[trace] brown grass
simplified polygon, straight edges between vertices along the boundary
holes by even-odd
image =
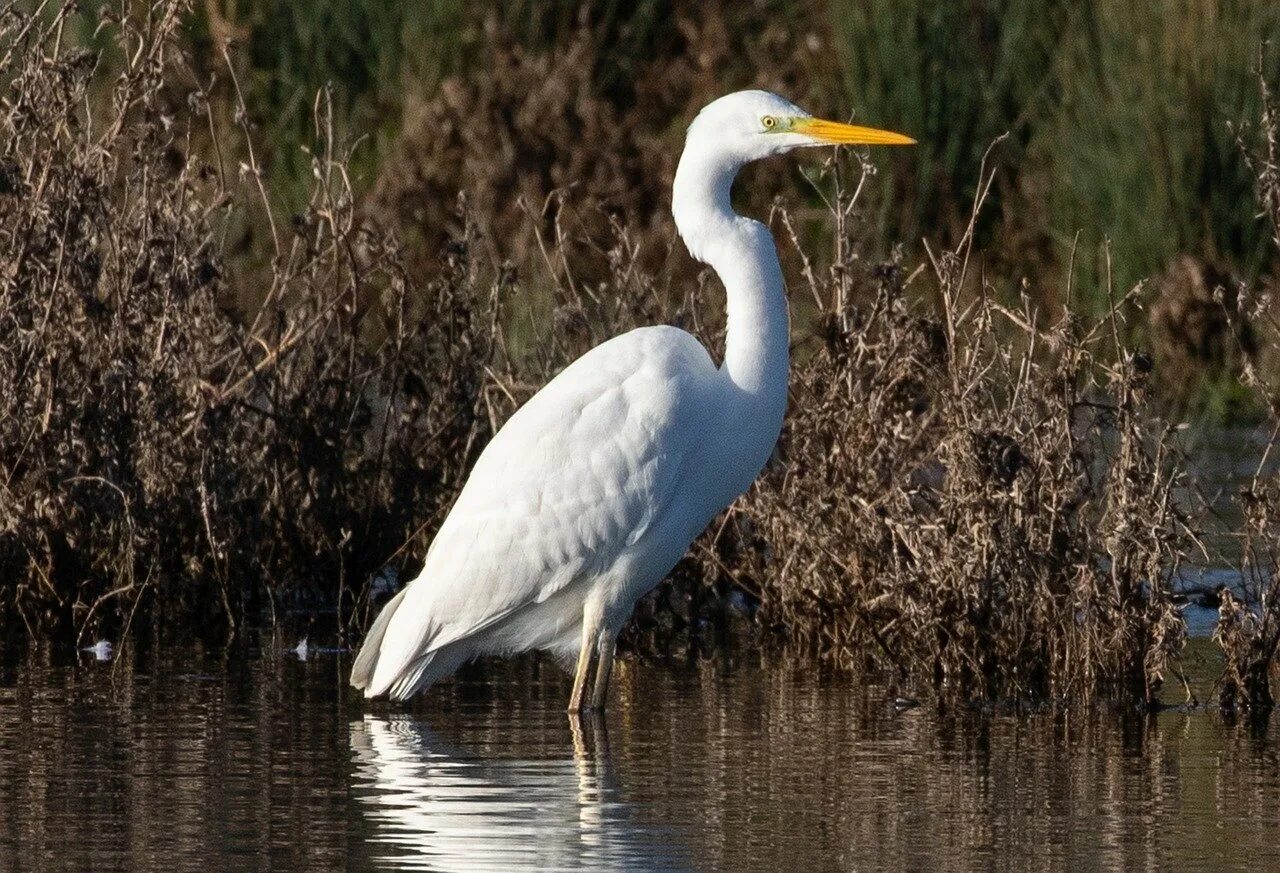
[[[176,40],[184,5],[163,1],[110,28],[121,69],[94,54],[62,48],[70,5],[53,15],[30,17],[7,8],[0,18],[0,81],[10,82],[0,122],[0,373],[0,575],[6,580],[0,610],[35,633],[81,635],[127,624],[144,602],[156,619],[235,628],[301,596],[338,606],[409,542],[441,507],[490,428],[484,369],[493,351],[491,314],[481,305],[496,289],[478,287],[464,244],[454,247],[439,281],[417,288],[405,277],[395,245],[356,223],[341,154],[317,154],[313,195],[306,211],[287,223],[263,200],[252,151],[232,176],[230,157],[214,140],[215,162],[206,165],[191,144],[208,130],[202,91],[177,92],[185,64]],[[246,323],[220,306],[232,294],[223,255],[225,235],[254,215],[267,217],[276,246],[262,305]]]
[[[1117,346],[1121,300],[1103,320],[1049,319],[1032,307],[1026,295],[1011,308],[999,303],[994,287],[967,274],[975,268],[968,237],[959,249],[933,258],[932,270],[941,292],[937,306],[912,300],[900,262],[869,268],[851,257],[824,276],[807,275],[810,293],[823,314],[812,352],[796,366],[789,419],[778,464],[740,508],[766,546],[742,571],[760,600],[763,623],[782,628],[789,643],[848,667],[867,665],[895,670],[912,684],[985,699],[1085,696],[1104,691],[1148,702],[1184,636],[1168,583],[1193,540],[1173,500],[1183,471],[1169,431],[1148,409],[1148,362]]]
[[[1224,653],[1224,672],[1218,684],[1219,704],[1226,710],[1242,709],[1265,714],[1273,707],[1272,675],[1276,672],[1280,643],[1280,501],[1280,477],[1271,461],[1280,449],[1280,387],[1276,386],[1271,368],[1246,365],[1245,383],[1267,408],[1271,435],[1249,485],[1236,496],[1243,520],[1242,539],[1241,593],[1224,592],[1213,637]],[[1255,177],[1257,199],[1273,233],[1273,241],[1280,252],[1280,106],[1272,93],[1260,62],[1258,79],[1263,113],[1256,131],[1241,131],[1238,140],[1241,153]],[[1270,355],[1280,354],[1280,323],[1275,319],[1270,288],[1263,286],[1247,290],[1235,306],[1223,306],[1223,311],[1237,323],[1250,324],[1262,336]]]
[[[438,255],[422,259],[376,222],[380,210],[357,207],[325,93],[317,98],[313,186],[306,209],[290,217],[268,195],[242,105],[229,133],[191,77],[177,39],[183,4],[162,0],[109,27],[112,60],[68,48],[65,10],[48,16],[0,13],[0,270],[0,621],[21,622],[32,635],[62,638],[203,626],[223,630],[275,620],[281,607],[336,610],[343,627],[367,622],[371,582],[386,565],[410,574],[482,445],[518,404],[585,348],[639,323],[678,322],[719,348],[724,314],[708,273],[687,281],[676,240],[658,224],[632,227],[607,212],[608,186],[577,201],[558,175],[613,178],[612,164],[548,163],[523,200],[524,249],[509,253],[515,225],[477,225],[465,201],[445,196],[436,176],[378,188],[395,226],[438,241]],[[703,537],[669,582],[642,604],[629,642],[645,650],[691,645],[745,607],[766,637],[844,667],[894,671],[907,686],[985,700],[1082,698],[1101,693],[1149,704],[1184,636],[1169,582],[1196,539],[1174,500],[1184,469],[1168,427],[1150,410],[1148,360],[1123,346],[1124,319],[1141,289],[1117,295],[1102,319],[1038,312],[1027,293],[1002,293],[984,278],[970,232],[954,251],[930,253],[929,279],[907,275],[900,257],[872,266],[857,257],[858,199],[831,189],[831,251],[813,267],[792,219],[777,209],[770,219],[802,275],[792,401],[785,438],[764,480]],[[607,125],[607,109],[585,102],[565,116],[543,111],[557,126]],[[262,264],[238,251],[245,236],[272,241]],[[423,190],[435,191],[427,217],[400,214]],[[569,71],[545,70],[555,88],[573,90]],[[228,56],[221,93],[240,91]],[[436,108],[438,128],[459,106]],[[498,130],[487,109],[480,130]]]
[[[674,231],[666,206],[683,138],[683,122],[724,91],[727,78],[737,87],[761,87],[800,98],[814,91],[819,77],[833,61],[820,14],[795,6],[782,14],[775,5],[678,4],[671,12],[677,37],[656,57],[637,58],[624,88],[602,88],[597,73],[616,58],[586,21],[567,32],[555,49],[528,47],[491,16],[485,22],[480,76],[461,73],[445,79],[437,89],[406,82],[403,127],[360,207],[412,243],[410,266],[419,276],[431,273],[446,237],[459,231],[452,206],[458,190],[465,190],[482,237],[501,243],[498,254],[530,277],[538,274],[544,245],[555,256],[571,236],[575,257],[572,269],[577,281],[596,284],[610,280],[613,268],[605,256],[613,241],[612,219],[622,218],[644,271],[691,281],[698,272],[690,258],[678,257],[674,266],[667,261]],[[762,211],[790,182],[791,167],[774,163],[739,187],[746,208]],[[797,41],[792,26],[809,35]]]

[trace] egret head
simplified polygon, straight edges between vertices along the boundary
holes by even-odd
[[[720,98],[707,105],[689,126],[686,148],[695,147],[717,152],[743,163],[809,146],[838,145],[908,145],[916,143],[914,139],[898,133],[816,118],[790,101],[766,91],[748,90],[733,93]]]
[[[916,140],[894,132],[818,119],[785,99],[766,91],[750,90],[729,94],[706,105],[690,125],[673,184],[672,211],[679,231],[693,257],[708,263],[723,249],[731,260],[736,254],[719,246],[725,239],[723,217],[733,214],[730,193],[735,176],[744,164],[801,147],[848,144],[909,145]]]

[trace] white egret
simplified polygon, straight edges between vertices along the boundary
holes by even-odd
[[[598,345],[566,368],[518,410],[485,448],[429,549],[420,575],[387,603],[371,628],[352,669],[351,684],[371,697],[407,698],[480,654],[546,650],[569,662],[578,655],[569,710],[604,707],[617,634],[639,598],[659,583],[713,518],[748,488],[770,456],[781,429],[788,391],[789,323],[782,271],[771,234],[763,224],[734,213],[729,196],[737,171],[748,162],[802,147],[836,144],[912,144],[901,134],[818,119],[781,97],[762,91],[742,91],[709,103],[690,124],[673,187],[673,215],[690,255],[714,268],[727,292],[728,320],[724,362],[718,367],[693,335],[668,325],[639,328]]]

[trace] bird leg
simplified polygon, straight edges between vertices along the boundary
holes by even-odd
[[[580,775],[582,774],[581,765],[594,759],[595,766],[599,767],[603,759],[607,759],[609,752],[607,725],[603,713],[588,711],[580,713],[570,713],[568,719],[573,744],[575,759],[579,766]]]
[[[583,638],[568,709],[570,713],[577,713],[581,711],[587,683],[594,659],[593,655],[595,651],[597,634],[595,624],[584,620],[583,629]]]
[[[606,707],[608,689],[615,652],[617,634],[611,628],[603,628],[599,634],[597,646],[598,654],[591,705],[592,709],[602,712]]]

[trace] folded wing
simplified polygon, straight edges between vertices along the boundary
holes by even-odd
[[[386,624],[365,694],[373,696],[389,690],[405,697],[432,678],[426,668],[434,655],[547,598],[575,581],[607,570],[626,549],[637,542],[682,493],[679,487],[714,422],[717,372],[705,349],[689,334],[671,327],[642,328],[610,340],[578,359],[515,413],[482,453],[456,503],[433,542],[421,575],[406,589]]]

